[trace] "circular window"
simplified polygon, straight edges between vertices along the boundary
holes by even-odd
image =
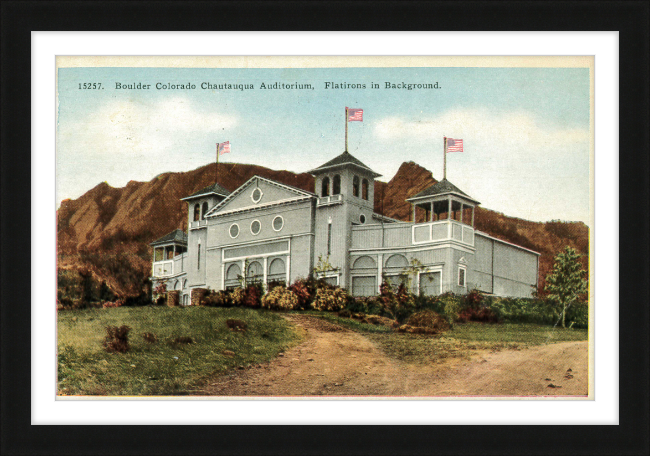
[[[366,220],[366,218],[364,214],[361,214],[359,218],[359,220],[361,224],[365,224]]]
[[[236,238],[239,234],[239,226],[235,223],[231,225],[229,229],[229,233],[231,238]]]
[[[276,216],[273,220],[272,225],[274,230],[276,231],[280,231],[283,227],[284,221],[282,217],[280,216]]]
[[[254,220],[251,224],[250,229],[252,234],[255,235],[259,234],[259,233],[261,229],[261,223],[258,221],[260,220]]]
[[[260,188],[255,188],[252,193],[251,196],[251,200],[252,198],[253,202],[258,203],[261,199],[263,194]]]

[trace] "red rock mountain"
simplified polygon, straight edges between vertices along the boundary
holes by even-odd
[[[114,188],[105,183],[99,184],[76,200],[64,200],[57,212],[59,268],[91,271],[96,280],[104,280],[112,290],[121,295],[139,294],[151,271],[151,249],[149,243],[177,228],[186,229],[187,219],[187,204],[179,200],[215,182],[215,165],[207,165],[192,171],[180,173],[164,173],[147,182],[129,182],[124,188]],[[567,244],[586,255],[588,251],[588,227],[580,222],[533,222],[511,217],[479,207],[476,213],[476,228],[496,237],[540,252],[540,286],[552,263],[553,256]],[[413,162],[404,162],[389,183],[378,181],[376,185],[375,211],[397,219],[408,220],[410,216],[410,206],[406,199],[437,182],[429,171]],[[313,192],[315,179],[307,173],[297,174],[287,171],[278,171],[254,165],[221,164],[219,183],[232,192],[255,174]]]

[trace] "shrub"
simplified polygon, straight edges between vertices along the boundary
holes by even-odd
[[[446,293],[440,296],[440,304],[442,308],[442,312],[445,317],[450,325],[451,325],[458,320],[461,307],[459,298],[451,293]]]
[[[347,304],[348,298],[347,292],[341,288],[336,288],[324,287],[318,289],[312,305],[314,309],[322,311],[337,311]]]
[[[218,307],[229,307],[233,305],[232,297],[230,292],[225,291],[213,291],[205,294],[201,300],[199,304],[203,306]]]
[[[230,298],[232,303],[236,306],[240,306],[244,305],[245,300],[246,296],[246,290],[240,287],[233,289],[230,294]]]
[[[387,282],[383,282],[380,288],[380,295],[377,302],[381,305],[382,313],[388,315],[392,318],[401,322],[411,314],[415,308],[415,299],[414,295],[408,292],[406,287],[403,283],[399,285],[397,292],[394,292],[392,288]]]
[[[119,327],[115,326],[107,326],[106,329],[107,335],[103,343],[106,351],[124,353],[129,350],[128,334],[131,328],[125,325]]]
[[[589,310],[587,303],[575,303],[567,309],[566,318],[569,323],[568,327],[577,328],[588,328],[588,324]]]
[[[144,333],[143,336],[144,341],[148,343],[156,343],[158,340],[157,336],[155,334],[151,333]]]
[[[477,322],[490,323],[498,323],[499,321],[498,317],[492,309],[484,307],[484,308],[467,307],[460,312],[458,316],[458,321],[464,323],[471,321]]]
[[[257,308],[261,307],[261,298],[263,294],[263,289],[261,284],[256,284],[247,285],[244,301],[243,305],[247,307],[253,308]]]
[[[465,295],[464,300],[464,304],[466,308],[478,309],[481,305],[483,301],[483,295],[480,291],[476,289],[472,289],[470,292]]]
[[[310,303],[313,297],[308,287],[307,281],[304,279],[298,279],[288,288],[296,297],[298,301],[297,308],[305,309],[309,308]]]
[[[298,297],[290,290],[281,285],[274,288],[261,299],[261,305],[263,308],[283,310],[291,310],[297,308],[299,304]]]
[[[425,310],[414,313],[407,319],[407,325],[413,327],[418,327],[427,328],[439,332],[447,330],[451,327],[450,326],[447,320],[438,314],[430,310]]]

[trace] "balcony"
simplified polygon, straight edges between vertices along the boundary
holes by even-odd
[[[207,225],[207,220],[203,219],[205,220],[191,221],[190,224],[190,229],[196,229],[201,228]]]
[[[317,205],[318,207],[323,206],[327,206],[331,205],[342,204],[343,200],[343,195],[341,194],[336,194],[338,195],[334,195],[323,197],[319,197],[318,200]]]
[[[164,260],[166,261],[153,262],[153,277],[161,277],[170,276],[174,274],[174,260]]]
[[[474,230],[471,226],[455,221],[443,220],[434,222],[416,224],[408,223],[388,223],[383,226],[379,224],[352,226],[352,232],[351,249],[397,248],[408,247],[446,241],[456,241],[470,246],[474,246]]]

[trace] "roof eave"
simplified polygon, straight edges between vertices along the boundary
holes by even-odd
[[[476,204],[476,205],[480,205],[480,202],[466,195],[456,192],[445,192],[445,193],[430,195],[419,196],[410,197],[405,200],[409,202],[414,202],[427,199],[429,198],[433,198],[448,195],[454,195],[461,198],[465,199]]]
[[[323,166],[307,171],[308,173],[313,175],[316,173],[327,171],[337,168],[343,167],[349,165],[351,165],[363,170],[373,175],[374,178],[383,176],[380,174],[375,172],[369,168],[360,165],[356,163],[351,162],[342,163],[328,166]]]
[[[192,195],[179,199],[182,201],[186,201],[210,195],[214,195],[226,197],[229,196],[216,192],[207,192],[200,194],[196,195]]]

